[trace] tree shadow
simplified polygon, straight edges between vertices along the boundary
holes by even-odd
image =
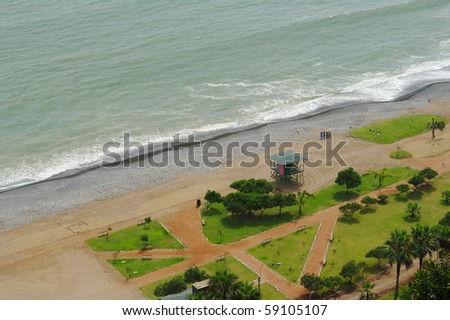
[[[417,190],[418,191],[413,191],[408,193],[407,198],[408,196],[408,199],[416,201],[420,201],[422,199],[423,195],[423,193],[422,192]]]
[[[255,227],[259,226],[268,227],[273,227],[285,223],[289,222],[294,220],[295,218],[292,214],[283,212],[281,216],[277,215],[264,215],[261,217],[253,215],[230,215],[221,219],[221,223],[224,227],[232,229],[237,229],[247,227]]]
[[[432,185],[428,183],[420,187],[420,189],[422,192],[429,193],[436,191],[436,188]]]
[[[352,216],[343,216],[339,217],[338,221],[343,223],[351,225],[354,224],[359,224],[360,222],[360,221]]]
[[[416,223],[420,221],[420,216],[417,216],[411,217],[411,215],[408,215],[403,218],[405,222],[412,223]]]
[[[366,208],[362,208],[360,211],[361,214],[369,214],[374,213],[376,212],[376,208],[370,207]]]
[[[209,216],[222,215],[223,213],[222,211],[216,208],[212,207],[211,207],[208,209],[205,208],[202,212],[202,215],[205,216]]]
[[[344,202],[358,197],[360,195],[356,192],[352,191],[347,192],[345,191],[339,191],[335,193],[334,192],[333,199],[339,202]]]

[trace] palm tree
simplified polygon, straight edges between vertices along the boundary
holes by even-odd
[[[376,171],[372,171],[372,175],[373,174],[375,179],[377,179],[379,183],[378,188],[380,188],[381,187],[384,180],[389,177],[392,177],[392,175],[388,174],[388,170],[387,168],[383,168],[383,169]]]
[[[445,122],[441,121],[436,121],[434,117],[433,117],[431,121],[427,123],[427,128],[430,130],[432,130],[432,138],[435,138],[435,130],[437,129],[441,131],[444,130],[445,126]]]
[[[362,284],[361,289],[359,289],[360,293],[360,300],[371,300],[376,297],[377,294],[371,290],[374,288],[375,284],[371,283],[368,281],[364,281]]]
[[[419,258],[419,271],[422,271],[423,259],[427,254],[431,255],[433,251],[435,251],[438,247],[438,242],[437,237],[431,230],[428,226],[417,225],[417,226],[412,228],[411,232],[412,238],[412,243],[413,255]]]
[[[408,233],[404,230],[394,230],[391,234],[390,238],[385,242],[386,246],[386,255],[388,259],[391,264],[396,263],[396,287],[395,292],[394,299],[397,299],[398,295],[399,287],[399,281],[401,266],[404,265],[408,270],[412,265],[412,254],[410,237]]]
[[[259,292],[257,288],[250,284],[249,283],[239,282],[238,287],[236,298],[235,296],[234,299],[239,300],[260,300],[261,298],[260,292]]]
[[[209,286],[208,292],[209,296],[208,298],[214,300],[229,300],[233,299],[236,295],[239,285],[238,276],[234,274],[229,272],[228,269],[222,269],[224,270],[217,271],[214,276],[210,277]]]
[[[412,218],[413,218],[417,215],[420,215],[421,209],[421,207],[417,204],[419,203],[413,203],[411,202],[410,204],[409,202],[405,208],[405,212],[409,213],[411,217]]]
[[[309,198],[315,199],[315,197],[314,195],[309,193],[305,190],[301,191],[303,192],[298,192],[296,196],[296,201],[298,208],[298,216],[301,216],[302,214],[302,209],[306,202]]]

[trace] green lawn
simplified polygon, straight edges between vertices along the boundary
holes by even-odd
[[[273,269],[285,278],[294,283],[297,283],[301,272],[305,263],[313,241],[318,229],[318,226],[311,226],[302,231],[295,232],[286,236],[275,239],[268,243],[259,245],[250,249],[248,252],[269,267]],[[281,265],[277,265],[277,263],[281,263]]]
[[[389,156],[394,159],[403,159],[412,157],[412,154],[407,151],[403,150],[395,150],[397,151],[391,152]]]
[[[338,221],[334,234],[334,240],[330,246],[328,253],[326,266],[322,269],[322,275],[326,276],[337,275],[345,263],[351,260],[362,261],[366,261],[369,265],[366,272],[376,271],[376,259],[370,258],[364,258],[366,253],[377,246],[382,245],[390,237],[390,232],[396,229],[403,229],[409,232],[411,228],[418,223],[425,225],[433,226],[450,210],[450,206],[445,206],[441,200],[441,191],[450,189],[450,173],[432,180],[432,187],[427,187],[422,194],[416,192],[409,194],[408,198],[399,200],[393,195],[389,197],[387,205],[375,205],[373,210],[366,210],[366,213],[359,213],[355,214],[353,219],[342,220]],[[411,221],[404,209],[408,201],[417,201],[422,208],[422,213],[419,220]]]
[[[374,178],[373,174],[362,174],[361,184],[356,188],[352,189],[347,193],[344,186],[340,186],[335,184],[314,193],[315,199],[309,199],[303,209],[304,214],[310,214],[352,199],[364,194],[374,191],[378,189],[378,181]],[[412,176],[419,171],[406,167],[393,167],[388,169],[387,173],[392,177],[387,177],[383,183],[383,186],[387,186]]]
[[[412,116],[407,116],[389,119],[373,123],[363,127],[355,129],[350,132],[351,136],[376,143],[385,144],[390,144],[405,138],[420,134],[428,131],[427,127],[427,123],[431,121],[433,117],[438,121],[442,121],[447,122],[445,118],[435,115],[414,115]],[[380,134],[375,133],[380,130]],[[373,132],[369,130],[373,128]],[[431,139],[431,132],[430,137]]]
[[[285,208],[282,215],[278,217],[278,209],[273,209],[267,210],[265,214],[261,217],[257,216],[229,215],[222,203],[216,203],[211,205],[210,210],[202,209],[202,215],[205,225],[203,228],[203,232],[210,242],[218,244],[234,242],[255,234],[262,232],[295,219],[295,216],[291,213],[293,208]]]
[[[258,277],[256,273],[249,269],[238,260],[231,256],[227,256],[226,259],[209,263],[205,265],[200,267],[200,269],[204,270],[210,275],[216,274],[215,272],[224,268],[228,268],[229,271],[239,276],[239,280],[246,282],[256,281]],[[261,294],[263,300],[279,300],[288,299],[284,295],[275,289],[270,283],[265,283],[261,285]],[[153,293],[155,289],[159,284],[169,280],[177,276],[184,276],[184,273],[173,276],[150,284],[142,287],[141,286],[140,290],[146,297],[153,300],[158,298]]]
[[[210,242],[217,244],[235,242],[247,237],[267,230],[295,219],[298,210],[296,206],[284,208],[282,216],[278,216],[278,208],[274,208],[267,210],[261,218],[259,216],[233,215],[229,215],[222,203],[216,203],[211,205],[210,210],[202,209],[202,216],[205,222],[203,232]],[[372,174],[366,174],[362,176],[362,181],[361,185],[347,193],[344,186],[334,184],[326,188],[314,193],[315,199],[309,199],[303,209],[303,213],[307,215],[352,199],[378,189],[378,181],[374,178]],[[388,173],[391,177],[386,178],[383,184],[385,186],[410,177],[418,171],[407,167],[394,167],[388,169]]]
[[[149,240],[148,243],[152,248],[157,248],[174,249],[183,248],[183,245],[180,243],[171,235],[167,231],[158,221],[152,221],[149,225],[133,226],[113,232],[107,237],[88,239],[87,244],[93,249],[97,251],[114,251],[119,250],[124,251],[135,250],[139,250],[145,247],[145,243],[141,239],[141,235],[148,235]]]
[[[112,259],[106,260],[115,268],[126,278],[135,278],[156,270],[178,263],[185,259],[181,257],[176,257],[174,258],[170,258],[145,260],[139,259]]]

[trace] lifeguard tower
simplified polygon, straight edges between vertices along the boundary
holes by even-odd
[[[285,151],[284,153],[276,155],[271,155],[271,176],[282,184],[286,186],[299,185],[303,185],[304,163],[304,159],[301,154],[290,151]]]

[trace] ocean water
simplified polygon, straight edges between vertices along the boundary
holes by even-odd
[[[0,7],[0,192],[46,179],[64,172],[100,165],[103,159],[102,144],[111,141],[121,141],[124,132],[130,133],[134,140],[145,143],[167,139],[177,133],[199,133],[212,136],[219,130],[233,130],[308,113],[321,108],[337,108],[343,105],[368,101],[392,101],[432,83],[450,81],[450,0],[305,0],[277,2],[245,1],[154,1],[44,0],[38,1],[2,0]]]

